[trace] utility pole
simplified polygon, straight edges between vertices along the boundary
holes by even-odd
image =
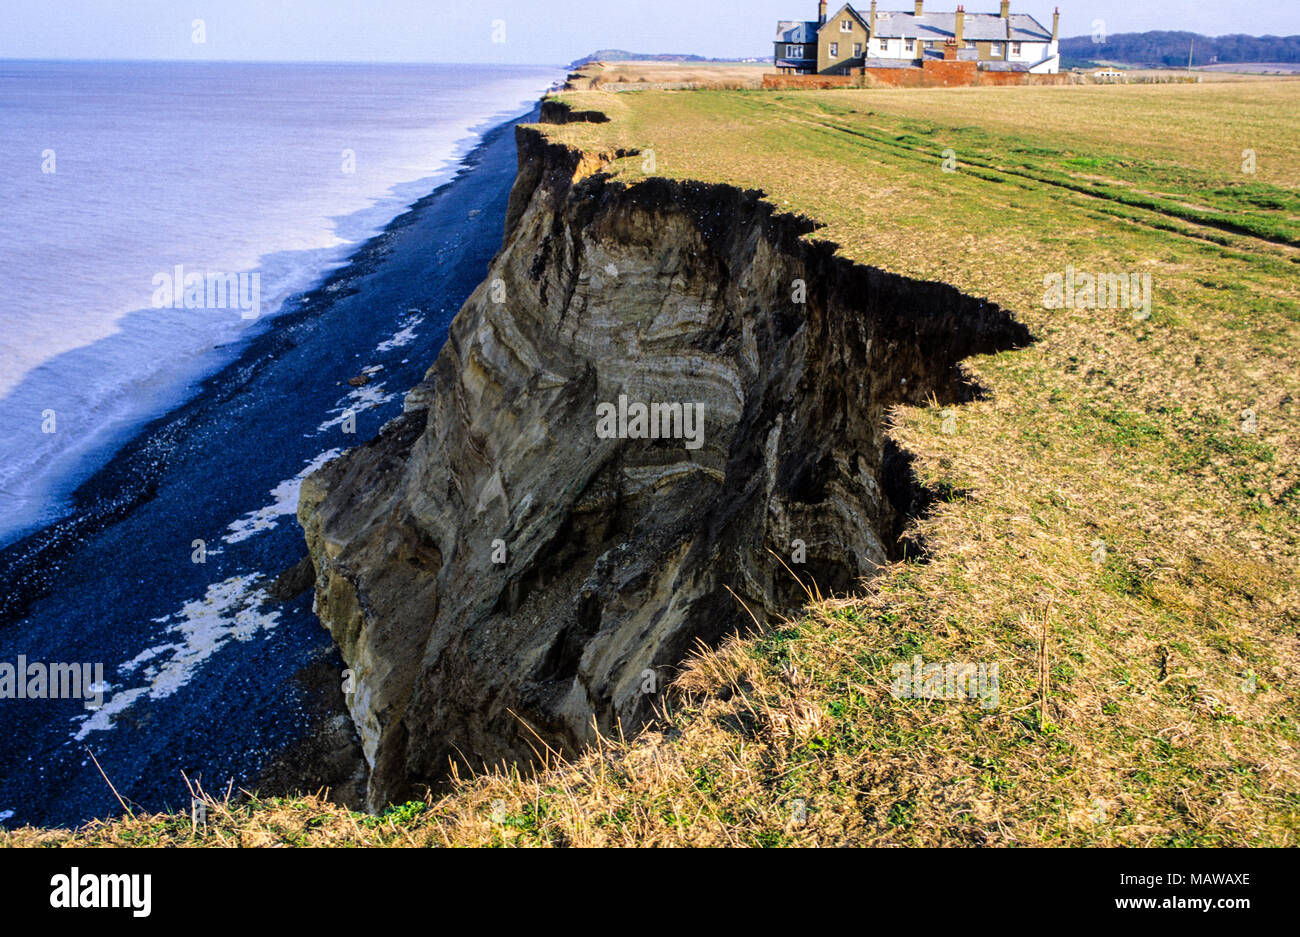
[[[1193,56],[1194,46],[1194,37],[1191,41],[1189,48],[1188,71],[1190,73],[1192,69]]]

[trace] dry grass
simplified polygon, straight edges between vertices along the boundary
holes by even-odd
[[[1247,84],[894,92],[576,94],[575,106],[606,111],[613,122],[548,128],[555,138],[589,148],[629,147],[643,152],[610,168],[634,183],[653,149],[657,174],[762,188],[777,206],[816,217],[847,257],[922,278],[941,279],[1014,310],[1040,340],[1031,348],[970,363],[988,398],[957,409],[955,425],[930,408],[896,411],[892,434],[915,455],[922,480],[945,497],[919,527],[931,556],[892,567],[858,596],[815,600],[800,620],[767,622],[687,662],[655,729],[634,740],[618,739],[526,778],[512,771],[461,779],[450,796],[366,819],[313,799],[212,803],[206,833],[175,817],[134,817],[73,832],[22,830],[4,835],[8,844],[337,845],[1300,845],[1300,579],[1300,301],[1294,245],[1300,138],[1294,126],[1300,84],[1262,81]],[[1045,310],[1042,276],[1066,268],[1153,273],[1157,292],[1151,318],[1138,321],[1127,310]],[[999,664],[999,703],[894,697],[891,668],[915,659]],[[1241,151],[1257,150],[1259,173],[1242,175]],[[959,171],[943,173],[941,152],[954,148]]]
[[[678,90],[697,90],[702,89],[725,90],[758,89],[762,84],[762,76],[771,70],[767,65],[716,63],[685,63],[633,60],[595,63],[581,68],[569,79],[568,86],[571,90],[591,91]]]

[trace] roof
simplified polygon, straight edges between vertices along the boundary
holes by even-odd
[[[873,58],[866,61],[866,67],[870,69],[893,68],[919,68],[915,61],[910,59],[905,60],[901,59],[895,59],[883,58],[877,59]]]
[[[1051,32],[1028,14],[1012,14],[1005,20],[998,14],[965,13],[962,38],[966,41],[1006,41],[1051,42]],[[924,13],[919,16],[905,12],[877,11],[875,37],[919,39],[923,41],[941,41],[955,37],[956,13]],[[779,21],[776,41],[783,43],[815,43],[821,25],[815,21]],[[828,16],[825,27],[833,27],[841,13],[847,11],[864,23],[869,23],[870,17],[861,13],[849,3],[832,16]]]
[[[794,43],[815,43],[817,39],[818,22],[813,21],[779,21],[775,42]]]
[[[1028,72],[1032,66],[1024,63],[1015,63],[1000,61],[981,61],[979,64],[980,70],[1000,72]]]
[[[967,49],[963,48],[957,50],[957,61],[979,61],[977,49]],[[923,50],[923,57],[938,60],[945,60],[945,50],[941,48]]]
[[[1001,40],[1051,42],[1051,33],[1028,14],[1012,14],[1006,21],[998,14],[966,13],[962,37],[968,41]],[[956,13],[923,13],[920,17],[910,13],[877,11],[876,36],[886,38],[909,38],[927,40],[942,40],[955,36]]]

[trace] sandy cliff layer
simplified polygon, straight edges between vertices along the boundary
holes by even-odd
[[[316,607],[354,674],[349,703],[371,765],[370,802],[377,808],[443,778],[452,759],[469,766],[531,759],[541,740],[570,751],[621,721],[626,730],[647,718],[671,671],[698,639],[710,643],[749,619],[737,597],[760,619],[796,606],[802,592],[776,555],[824,590],[849,590],[891,556],[913,495],[908,472],[883,433],[884,412],[897,402],[956,401],[969,393],[957,364],[966,356],[1022,345],[1029,337],[1002,310],[940,284],[917,282],[845,262],[830,245],[804,241],[810,223],[776,213],[756,192],[655,179],[628,186],[599,172],[608,158],[549,144],[539,128],[519,128],[519,167],[503,247],[482,284],[458,314],[445,349],[408,400],[407,413],[373,441],[320,470],[304,486],[299,511],[317,571]],[[627,402],[702,404],[705,428],[699,449],[680,439],[602,438],[597,432],[597,407]],[[796,540],[807,546],[803,565],[795,564]]]

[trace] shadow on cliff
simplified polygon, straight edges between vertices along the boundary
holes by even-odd
[[[812,239],[814,221],[778,211],[759,191],[654,177],[630,185],[607,173],[608,163],[631,152],[584,153],[550,141],[536,128],[518,129],[519,169],[507,214],[506,237],[484,282],[461,310],[410,411],[373,441],[323,469],[304,484],[300,513],[315,564],[317,609],[359,682],[348,701],[371,763],[370,800],[374,809],[443,783],[450,763],[465,769],[534,761],[540,740],[558,752],[575,753],[602,733],[633,730],[653,717],[657,697],[690,650],[751,625],[798,613],[812,584],[823,594],[851,594],[888,563],[923,552],[908,527],[945,493],[924,489],[886,426],[895,406],[955,406],[985,394],[961,364],[967,358],[1026,347],[1033,338],[1006,310],[941,283],[916,280],[848,261],[833,243]],[[701,446],[693,450],[676,439],[593,433],[593,412],[619,399],[698,402],[708,416]],[[595,118],[546,108],[551,121]]]

